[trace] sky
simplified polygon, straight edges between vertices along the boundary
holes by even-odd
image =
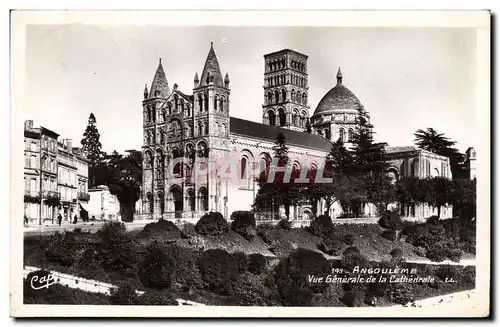
[[[43,126],[61,134],[60,139],[73,139],[74,146],[80,144],[90,113],[95,115],[104,151],[139,149],[142,145],[142,104],[144,84],[151,84],[160,57],[171,89],[175,82],[184,93],[192,94],[194,73],[200,75],[212,41],[223,74],[228,73],[231,81],[230,116],[262,122],[264,54],[288,48],[308,55],[309,92],[310,116],[325,93],[335,86],[337,69],[341,66],[344,83],[359,99],[369,113],[376,132],[376,140],[386,142],[392,146],[412,145],[415,130],[431,127],[457,142],[457,146],[463,153],[468,147],[477,145],[475,84],[476,80],[476,31],[471,28],[375,28],[331,27],[259,27],[215,26],[208,27],[136,26],[72,25],[28,25],[26,36],[25,103],[24,118],[34,120],[34,126]]]

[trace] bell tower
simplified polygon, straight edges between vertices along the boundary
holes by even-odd
[[[287,49],[264,55],[265,66],[264,79],[264,86],[263,123],[269,125],[282,127],[299,131],[306,131],[307,127],[307,121],[309,117],[308,92],[307,56],[293,50]]]

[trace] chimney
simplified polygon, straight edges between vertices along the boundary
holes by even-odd
[[[67,139],[66,142],[68,151],[71,152],[72,152],[72,139]]]
[[[25,120],[24,127],[25,130],[29,130],[33,128],[33,120]]]

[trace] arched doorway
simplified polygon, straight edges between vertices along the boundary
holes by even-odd
[[[173,203],[173,211],[178,212],[182,212],[183,210],[183,202],[182,193],[181,189],[177,186],[173,186],[170,190],[170,198]]]
[[[199,207],[201,211],[208,211],[208,192],[206,188],[202,187],[199,191]]]

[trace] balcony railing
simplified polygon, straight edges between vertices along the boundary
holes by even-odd
[[[78,200],[83,201],[89,201],[90,199],[90,195],[88,193],[82,192],[78,192]]]
[[[43,197],[47,199],[60,199],[60,193],[55,191],[44,191],[43,193]]]
[[[39,202],[40,200],[40,192],[37,191],[25,190],[24,197],[24,201],[27,202]]]

